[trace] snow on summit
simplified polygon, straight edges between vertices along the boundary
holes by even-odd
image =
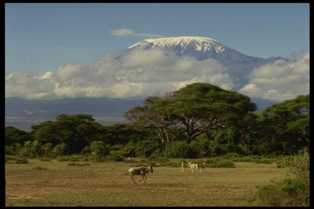
[[[146,39],[142,41],[136,43],[128,47],[130,49],[140,48],[144,49],[151,48],[160,48],[173,49],[173,48],[177,49],[179,48],[183,50],[186,49],[192,49],[196,51],[204,52],[213,50],[217,53],[220,53],[224,51],[225,47],[214,39],[209,37],[197,36],[179,36],[177,37],[172,37],[154,38]]]
[[[210,37],[200,36],[178,36],[174,37],[150,38],[138,42],[128,47],[128,49],[130,52],[138,50],[152,50],[156,49],[166,53],[169,52],[176,55],[176,59],[180,59],[183,57],[189,57],[194,59],[198,61],[214,60],[221,64],[228,73],[235,81],[235,89],[239,89],[242,85],[248,81],[250,73],[256,68],[268,63],[271,63],[280,58],[264,58],[249,56],[227,46]]]

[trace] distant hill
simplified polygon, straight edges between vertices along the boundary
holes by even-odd
[[[139,98],[133,99],[123,99],[101,98],[77,98],[53,100],[28,100],[20,98],[7,98],[5,101],[5,120],[6,126],[11,125],[26,130],[30,130],[31,126],[37,123],[48,120],[54,120],[59,114],[77,114],[82,113],[91,114],[97,120],[102,123],[107,124],[124,121],[123,113],[132,107],[142,104],[144,99]]]
[[[100,98],[78,98],[54,100],[28,100],[20,98],[7,98],[5,101],[5,120],[6,126],[13,126],[25,130],[30,130],[32,125],[48,120],[54,120],[59,114],[77,114],[82,113],[91,114],[98,121],[103,124],[109,124],[126,121],[123,114],[129,109],[138,105],[142,105],[144,100],[143,98],[124,99]],[[259,110],[263,110],[267,107],[271,106],[274,102],[257,98],[252,98],[253,102],[257,103]]]

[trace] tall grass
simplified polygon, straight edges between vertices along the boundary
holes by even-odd
[[[256,195],[257,202],[263,205],[272,206],[309,206],[310,184],[309,170],[310,161],[309,157],[309,153],[305,152],[302,154],[283,158],[280,163],[280,167],[286,167],[290,170],[288,177],[282,181],[278,182],[273,182],[269,185],[263,186],[258,188]]]

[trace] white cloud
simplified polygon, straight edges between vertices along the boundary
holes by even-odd
[[[15,74],[11,73],[5,77],[5,91],[6,97],[23,97],[29,99],[50,98],[54,97],[50,89],[54,89],[54,83],[48,80],[49,81],[43,81],[38,77],[34,75],[22,73],[17,73]]]
[[[173,91],[195,82],[205,82],[213,84],[229,90],[235,89],[238,84],[237,78],[230,75],[223,65],[213,59],[199,60],[189,57],[178,57],[174,54],[156,49],[148,50],[132,50],[125,54],[120,54],[116,56],[108,54],[96,63],[87,65],[71,64],[60,65],[55,71],[51,71],[38,75],[18,73],[10,74],[6,75],[6,86],[5,84],[6,97],[22,97],[32,99],[38,99],[42,98],[49,99],[71,97],[111,97],[115,98],[136,97],[145,97],[155,95],[162,95],[169,91]],[[255,69],[249,76],[249,81],[238,91],[251,97],[257,97],[277,101],[281,101],[293,98],[301,94],[309,94],[309,53],[304,56],[288,61],[284,60],[278,60]]]
[[[155,34],[143,33],[139,33],[127,28],[120,28],[118,29],[114,29],[111,31],[111,35],[116,36],[124,37],[127,36],[132,36],[145,38],[145,37],[149,38],[147,37],[153,38],[162,37],[162,35]]]
[[[15,96],[30,98],[52,98],[75,97],[114,97],[119,98],[140,96],[161,95],[182,87],[187,84],[195,82],[208,82],[223,87],[221,88],[232,89],[233,85],[233,81],[222,65],[211,59],[200,61],[187,57],[182,57],[178,58],[175,54],[167,54],[157,49],[143,51],[139,50],[130,52],[118,59],[111,55],[106,56],[95,64],[87,65],[82,65],[68,64],[59,66],[55,72],[47,72],[41,75],[33,75],[11,74],[7,76],[6,83],[6,97]]]
[[[264,65],[256,69],[251,73],[248,84],[247,84],[238,91],[252,97],[259,97],[261,98],[279,102],[289,99],[292,99],[299,95],[304,94],[309,94],[309,77],[310,73],[309,64],[309,54],[305,55],[289,61],[283,60],[278,60],[272,63]]]

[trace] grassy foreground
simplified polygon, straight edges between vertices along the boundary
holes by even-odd
[[[70,166],[69,162],[29,160],[31,161],[27,164],[6,163],[6,206],[253,206],[257,204],[253,201],[257,186],[269,184],[271,180],[275,179],[279,180],[285,178],[287,173],[287,168],[277,168],[276,164],[267,164],[247,162],[236,162],[236,168],[206,168],[200,173],[192,173],[188,170],[182,173],[181,168],[169,167],[158,167],[154,168],[154,173],[149,176],[146,184],[142,184],[134,185],[126,172],[128,168],[132,164],[124,162],[84,162],[80,162],[82,166]]]

